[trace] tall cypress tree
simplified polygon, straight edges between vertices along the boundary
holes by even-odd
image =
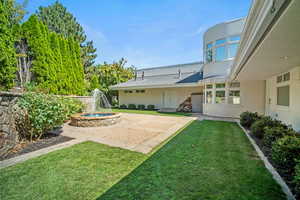
[[[86,38],[87,38],[82,26],[78,23],[75,17],[69,12],[67,10],[62,4],[57,1],[55,3],[46,7],[39,7],[39,10],[37,12],[37,16],[47,25],[50,30],[63,35],[65,38],[72,37],[80,44],[81,53],[82,61],[84,67],[88,67],[94,64],[96,56],[97,58],[96,52],[96,48],[94,48],[92,41],[87,41]]]
[[[15,38],[13,32],[14,24],[12,24],[10,11],[12,10],[13,6],[12,2],[10,1],[0,0],[0,31],[1,35],[0,40],[0,88],[7,89],[11,88],[13,86],[15,77],[16,69],[16,56],[14,46]]]

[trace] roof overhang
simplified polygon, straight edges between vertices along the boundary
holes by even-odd
[[[300,50],[300,0],[278,0],[274,1],[270,0],[265,1],[255,0],[252,6],[246,21],[240,46],[231,73],[231,79],[242,80],[263,80],[280,73],[287,71],[292,68],[300,65],[300,58],[299,54]]]
[[[154,85],[142,85],[138,86],[140,85],[125,87],[110,87],[110,89],[115,90],[122,90],[139,89],[147,89],[164,88],[174,88],[191,87],[196,87],[201,85],[197,82],[193,83],[186,83],[174,84],[170,84]]]

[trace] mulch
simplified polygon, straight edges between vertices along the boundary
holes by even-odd
[[[18,156],[24,154],[38,150],[44,148],[51,146],[69,141],[75,138],[73,138],[60,135],[50,133],[48,134],[47,134],[40,139],[32,142],[22,142],[17,145],[16,146],[15,148],[10,151],[7,155],[0,157],[0,161],[1,161]]]

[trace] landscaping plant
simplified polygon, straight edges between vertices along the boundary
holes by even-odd
[[[127,105],[123,104],[119,106],[121,107],[119,108],[123,109],[127,109]]]
[[[128,107],[128,109],[136,109],[136,105],[134,104],[129,104]]]
[[[155,108],[155,106],[153,105],[148,105],[147,108],[149,110],[154,110]]]
[[[145,105],[140,104],[137,106],[139,110],[144,110],[145,109]]]
[[[294,136],[285,136],[274,143],[272,147],[272,158],[275,163],[279,166],[282,171],[286,173],[293,174],[296,165],[296,161],[300,159],[300,137]]]
[[[254,122],[251,126],[251,133],[258,138],[261,139],[264,137],[265,132],[265,128],[268,127],[279,127],[277,126],[288,127],[285,125],[283,125],[281,121],[272,119],[272,118],[268,116],[265,116],[263,117],[257,121]]]
[[[26,93],[18,100],[17,104],[19,108],[19,113],[17,113],[17,129],[19,129],[20,135],[21,138],[25,138],[31,141],[34,139],[39,139],[48,131],[63,124],[63,122],[69,118],[71,114],[82,111],[83,105],[76,100],[64,97],[43,94],[41,93]]]
[[[253,123],[261,118],[257,112],[253,113],[254,112],[245,111],[247,112],[243,112],[240,116],[240,121],[241,125],[247,128],[250,128]]]
[[[297,160],[297,164],[295,168],[295,172],[294,179],[293,181],[295,185],[295,189],[296,195],[299,195],[300,197],[300,160]]]
[[[279,139],[284,137],[285,136],[295,136],[296,134],[296,132],[291,128],[283,126],[277,126],[273,127],[265,127],[264,131],[265,133],[263,139],[263,143],[266,147],[271,148],[272,144],[278,140]]]

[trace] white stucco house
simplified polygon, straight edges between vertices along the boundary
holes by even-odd
[[[177,65],[143,69],[137,70],[135,79],[111,87],[119,91],[119,104],[134,104],[155,105],[157,109],[176,109],[189,98],[192,105],[192,111],[214,116],[233,117],[239,117],[240,113],[244,111],[258,112],[262,114],[269,115],[293,126],[296,130],[300,131],[300,13],[300,0],[254,0],[249,13],[247,17],[217,24],[206,31],[203,36],[203,62],[192,63]]]

